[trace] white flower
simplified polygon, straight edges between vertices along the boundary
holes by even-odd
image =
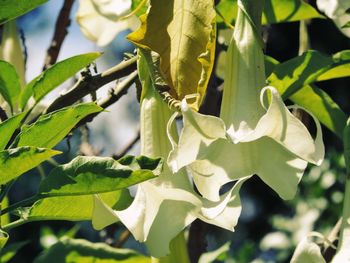
[[[323,12],[330,18],[331,18],[344,35],[345,35],[350,38],[350,1],[348,0],[317,0],[317,7]],[[348,27],[344,28],[345,25],[348,25]]]
[[[162,257],[169,253],[169,243],[174,238],[187,226],[197,218],[211,224],[233,231],[241,211],[240,199],[238,194],[241,186],[246,178],[239,180],[232,189],[223,195],[215,202],[204,199],[194,191],[190,180],[184,170],[174,174],[170,172],[169,167],[165,164],[159,177],[140,184],[132,204],[126,209],[122,211],[113,210],[102,203],[99,198],[95,198],[95,206],[100,214],[94,218],[93,224],[96,229],[100,229],[109,224],[119,220],[130,230],[136,240],[146,243],[152,257]],[[172,148],[167,136],[167,124],[172,113],[165,102],[161,99],[157,92],[148,84],[143,83],[143,98],[141,104],[141,153],[145,156],[166,158]],[[176,129],[172,127],[168,131],[176,137]]]
[[[122,31],[129,29],[135,30],[140,24],[139,20],[135,15],[125,18],[131,11],[132,0],[80,0],[76,19],[84,35],[89,39],[95,42],[100,46],[104,46],[108,44]]]
[[[1,37],[0,50],[0,59],[8,62],[12,64],[15,68],[20,79],[21,86],[25,86],[25,64],[23,52],[21,46],[21,44],[17,30],[16,24],[16,20],[12,20],[3,25],[3,32]]]
[[[238,1],[240,7],[233,36],[228,50],[226,68],[223,99],[220,118],[199,114],[187,106],[186,99],[182,101],[181,111],[182,110],[184,126],[178,143],[169,155],[168,163],[174,173],[186,166],[194,178],[194,182],[203,197],[213,201],[219,201],[219,190],[225,183],[256,174],[284,199],[291,199],[295,194],[297,186],[308,162],[319,164],[323,161],[324,150],[320,125],[316,118],[317,135],[314,141],[305,126],[289,112],[276,89],[272,87],[262,88],[265,82],[263,53],[256,26],[252,25],[252,20],[243,9],[242,4]]]

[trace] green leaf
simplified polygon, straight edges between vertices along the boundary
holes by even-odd
[[[143,255],[131,250],[127,249],[119,249],[113,248],[103,243],[92,243],[88,241],[84,240],[76,239],[70,239],[64,238],[55,244],[50,248],[42,253],[33,263],[44,263],[48,262],[55,263],[71,262],[78,263],[144,263],[150,263],[151,259]]]
[[[23,112],[8,119],[0,124],[0,150],[4,150],[6,146],[7,145],[16,129],[20,127],[21,122],[25,116],[27,112]]]
[[[17,76],[16,69],[11,64],[5,61],[0,60],[0,96],[1,94],[6,101],[7,101],[11,108],[13,110],[18,100],[21,89],[21,87],[18,75]]]
[[[336,78],[349,77],[350,75],[350,50],[344,50],[338,53],[337,53],[332,56],[334,65],[333,65],[326,71],[319,76],[317,77],[317,81],[322,81]]]
[[[94,198],[92,194],[90,195],[68,196],[49,197],[41,199],[34,203],[32,207],[30,208],[25,218],[31,221],[48,220],[62,220],[77,221],[92,220],[94,209]],[[131,203],[132,199],[127,189],[123,189],[117,191],[99,194],[100,198],[109,206],[119,210],[123,210]]]
[[[31,125],[23,126],[21,132],[17,137],[15,143],[18,146],[25,146],[25,145],[38,147],[51,148],[60,142],[75,126],[81,120],[90,114],[99,112],[103,110],[102,108],[98,106],[94,103],[85,103],[67,107],[49,114],[43,115],[34,123]]]
[[[41,5],[47,2],[49,0],[24,0],[20,1],[8,0],[1,0],[0,3],[0,25],[6,22],[24,14]]]
[[[11,260],[22,247],[29,243],[28,241],[21,241],[23,242],[18,242],[7,245],[1,250],[0,262],[3,263],[5,263]]]
[[[178,99],[183,99],[186,95],[198,93],[201,95],[199,99],[198,104],[203,99],[208,81],[212,70],[215,47],[215,12],[212,0],[151,0],[151,8],[148,14],[140,17],[142,24],[140,29],[130,34],[127,38],[139,47],[156,52],[160,57],[160,68],[166,82],[170,88],[171,95]]]
[[[0,185],[4,184],[14,179],[22,174],[27,171],[35,167],[44,161],[61,152],[42,148],[30,147],[26,146],[2,151],[0,151]]]
[[[2,249],[5,245],[7,242],[9,237],[8,233],[7,233],[4,231],[0,229],[0,249]]]
[[[148,8],[147,2],[146,0],[146,4],[144,0],[132,0],[132,4],[131,9],[133,11],[136,9],[138,9],[136,13],[137,16],[141,16],[141,15],[145,14]],[[142,5],[142,6],[139,5],[143,4]],[[143,2],[145,3],[142,3]]]
[[[310,51],[299,57],[290,60],[284,63],[277,65],[279,62],[273,59],[268,62],[265,57],[265,65],[272,69],[273,72],[266,81],[272,86],[276,87],[281,94],[284,94],[283,98],[288,98],[285,94],[286,90],[288,90],[292,93],[289,99],[300,106],[308,110],[315,115],[320,122],[333,132],[340,138],[342,138],[342,133],[345,126],[346,118],[345,114],[326,92],[311,85],[307,85],[307,83],[311,83],[319,79],[324,73],[332,70],[342,63],[347,63],[347,55],[350,53],[345,52],[341,52],[333,56],[333,58],[325,56],[315,51]],[[307,65],[306,61],[310,62],[310,65]],[[281,79],[285,79],[285,84]],[[310,67],[307,69],[304,67]],[[288,82],[290,86],[288,88]]]
[[[316,51],[308,51],[302,55],[275,66],[274,70],[267,80],[268,84],[278,89],[281,94],[283,98],[287,98],[304,86],[309,84],[316,80],[318,76],[326,70],[333,62],[332,58],[324,55]]]
[[[220,247],[213,251],[207,252],[202,254],[199,259],[198,263],[209,263],[214,262],[219,259],[221,260],[225,260],[230,249],[230,242],[227,242]]]
[[[309,86],[305,86],[295,93],[289,98],[295,103],[303,107],[313,113],[317,118],[320,122],[333,132],[340,138],[342,138],[343,130],[345,126],[346,120],[346,115],[327,93],[316,87]]]
[[[153,178],[160,173],[162,164],[161,159],[151,159],[143,156],[137,157],[127,156],[117,161],[111,158],[101,157],[78,156],[69,163],[58,167],[52,170],[48,176],[42,181],[39,188],[39,192],[41,196],[64,196],[93,194],[113,191],[122,189],[149,179]]]
[[[267,24],[296,21],[315,18],[322,18],[324,17],[315,10],[312,6],[300,0],[265,0],[265,6],[262,21],[263,24]],[[217,20],[222,26],[224,21],[224,20],[230,23],[234,23],[237,13],[237,0],[221,0],[217,7],[219,15]]]
[[[37,103],[48,93],[57,87],[65,81],[71,77],[79,71],[87,66],[91,63],[102,54],[98,52],[94,52],[85,54],[74,56],[59,62],[55,64],[43,72],[29,83],[22,92],[20,102],[20,106],[22,109],[26,106],[27,102],[32,95]]]
[[[309,51],[300,56],[291,59],[274,67],[272,74],[268,77],[267,82],[272,86],[276,87],[281,93],[284,99],[287,98],[304,86],[312,83],[316,81],[327,80],[332,78],[336,78],[350,76],[350,50],[346,50],[336,54],[333,57],[325,55],[317,51]]]

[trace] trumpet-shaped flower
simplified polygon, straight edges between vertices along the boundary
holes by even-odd
[[[174,238],[188,225],[198,218],[208,223],[213,224],[232,231],[237,223],[241,208],[238,192],[245,178],[239,180],[231,190],[219,197],[216,203],[203,198],[194,191],[190,180],[184,170],[173,174],[167,165],[164,165],[162,174],[157,178],[141,183],[138,187],[133,203],[125,210],[117,211],[107,207],[97,197],[95,201],[96,207],[99,207],[100,215],[94,223],[95,228],[99,229],[119,219],[131,232],[138,241],[145,242],[151,255],[155,257],[165,256],[169,251],[169,243]],[[167,136],[167,124],[172,113],[166,104],[152,87],[145,88],[148,84],[143,83],[143,98],[141,104],[141,151],[143,155],[166,158],[172,148]],[[176,129],[171,129],[170,133],[176,136]]]
[[[80,0],[76,19],[84,35],[89,39],[95,42],[100,46],[104,46],[108,44],[122,31],[129,29],[135,30],[139,25],[140,23],[138,19],[135,15],[129,16],[128,15],[131,11],[132,0]]]
[[[319,122],[315,119],[317,130],[317,136],[314,140],[304,125],[288,111],[276,89],[272,87],[263,88],[265,80],[264,71],[264,59],[257,26],[253,21],[260,21],[260,16],[255,19],[249,16],[242,2],[238,0],[239,10],[234,32],[228,49],[223,98],[220,118],[203,115],[192,110],[184,99],[181,106],[184,126],[178,143],[168,157],[168,163],[174,173],[186,166],[194,178],[194,182],[203,197],[213,201],[219,201],[219,190],[225,183],[256,174],[285,200],[293,197],[298,183],[308,163],[321,164],[324,154],[324,147],[322,141],[322,136]]]
[[[8,62],[12,64],[15,68],[20,79],[21,85],[24,86],[25,84],[25,62],[20,40],[19,37],[16,24],[16,20],[12,20],[3,25],[3,31],[0,42],[0,59]]]

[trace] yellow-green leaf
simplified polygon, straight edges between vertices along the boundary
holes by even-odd
[[[0,184],[4,184],[12,180],[31,169],[35,167],[44,161],[50,158],[55,155],[59,154],[61,152],[43,148],[30,147],[26,146],[27,147],[20,147],[8,150],[0,151]]]
[[[149,13],[141,17],[142,24],[140,29],[130,34],[127,38],[141,48],[152,50],[160,55],[161,62],[160,67],[166,81],[170,88],[170,93],[176,98],[181,99],[190,94],[200,93],[199,103],[203,99],[210,74],[212,70],[215,45],[215,13],[212,0],[151,0],[151,7]]]

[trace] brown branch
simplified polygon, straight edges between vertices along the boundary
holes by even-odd
[[[137,78],[137,72],[136,70],[133,72],[127,77],[117,85],[117,87],[111,90],[109,96],[100,103],[98,104],[101,108],[105,109],[110,106],[116,102],[123,96],[128,93],[127,92],[129,88],[130,88]],[[102,112],[97,112],[86,117],[78,123],[77,127],[84,125],[89,122],[94,121],[92,120]]]
[[[105,109],[113,104],[119,100],[122,96],[127,94],[128,90],[131,86],[136,80],[138,76],[138,74],[136,70],[133,72],[127,77],[119,83],[117,84],[116,88],[110,90],[109,95],[109,96],[99,103],[99,106]]]
[[[208,225],[204,222],[197,219],[191,224],[189,232],[188,244],[188,248],[190,259],[192,263],[198,262],[199,259],[201,255],[207,251],[207,245],[206,237]]]
[[[80,100],[87,95],[97,90],[106,84],[120,78],[127,76],[132,73],[136,69],[136,65],[137,57],[133,57],[132,59],[126,60],[102,73],[93,76],[87,75],[81,77],[72,88],[65,93],[60,96],[47,108],[46,113],[48,113],[60,109],[64,107],[69,106],[76,102]]]
[[[70,14],[74,0],[65,0],[62,8],[57,19],[55,27],[55,31],[49,48],[46,55],[43,70],[47,69],[50,66],[56,63],[62,44],[68,32],[67,28],[69,27],[71,21],[70,20]]]
[[[117,160],[121,158],[129,152],[135,145],[140,139],[140,132],[138,132],[134,139],[125,146],[127,147],[125,147],[118,153],[113,155],[112,158],[116,159]]]

